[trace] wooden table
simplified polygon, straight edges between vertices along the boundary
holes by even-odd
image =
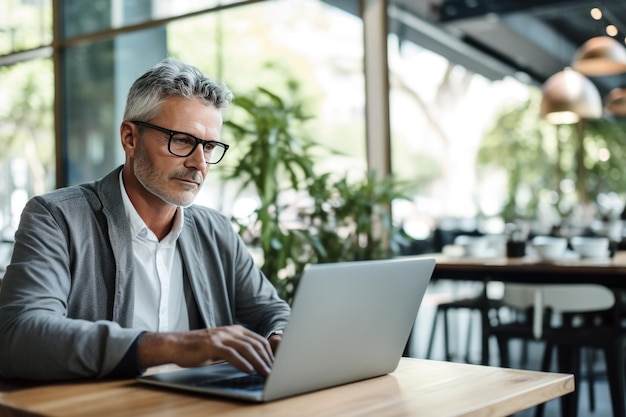
[[[622,301],[622,295],[626,289],[626,251],[621,251],[616,253],[614,257],[601,259],[566,259],[550,262],[542,261],[535,257],[512,258],[502,257],[490,257],[480,258],[449,256],[441,254],[425,255],[436,259],[436,265],[432,276],[432,280],[445,279],[461,281],[498,281],[508,283],[520,283],[591,284],[600,284],[612,289],[616,295],[616,314],[625,311]],[[489,357],[487,335],[483,332],[482,364],[487,364]],[[483,314],[483,329],[485,326],[486,315]]]
[[[594,283],[617,289],[626,289],[626,251],[619,251],[613,258],[597,259],[567,259],[551,262],[544,262],[535,257],[513,258],[500,257],[488,258],[453,257],[440,254],[431,255],[436,258],[436,265],[432,279],[476,280],[480,281],[491,280],[506,282],[539,283]]]
[[[433,416],[437,417],[458,416],[507,416],[574,391],[573,375],[518,370],[408,358],[402,358],[396,371],[388,375],[338,387],[264,404],[254,404],[216,399],[217,398],[141,385],[134,380],[113,380],[42,384],[22,383],[3,381],[0,385],[0,416],[54,416],[65,417],[104,416],[108,417],[139,416],[230,416],[337,416]],[[160,367],[150,371],[167,371],[174,367]]]
[[[616,295],[616,316],[625,310],[622,304],[622,294],[626,288],[626,251],[619,251],[612,258],[594,259],[566,259],[548,262],[529,256],[521,258],[494,257],[476,258],[470,257],[448,256],[441,254],[424,255],[436,258],[436,265],[433,274],[432,280],[445,279],[461,281],[492,281],[525,283],[586,284],[593,283],[603,285],[613,290]],[[489,364],[489,351],[488,334],[484,331],[487,327],[487,314],[482,314],[482,339],[481,364]]]

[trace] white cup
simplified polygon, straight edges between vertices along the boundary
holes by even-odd
[[[557,260],[563,258],[566,251],[568,242],[566,238],[547,236],[536,236],[531,240],[531,245],[535,250],[540,258],[544,260]]]
[[[582,258],[598,258],[607,257],[609,253],[609,239],[606,237],[586,237],[578,236],[576,237],[572,237],[570,241],[573,249]]]
[[[483,236],[460,235],[455,238],[454,244],[463,248],[464,255],[471,257],[480,257],[484,256],[488,253],[489,239]]]

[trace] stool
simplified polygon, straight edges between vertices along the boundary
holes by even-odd
[[[430,334],[428,346],[426,354],[426,359],[430,359],[431,357],[439,316],[443,316],[444,349],[445,361],[451,361],[452,357],[449,346],[449,331],[448,312],[451,310],[465,309],[471,312],[478,312],[489,316],[492,311],[496,313],[496,319],[498,319],[498,311],[502,305],[500,300],[489,299],[483,294],[473,297],[462,298],[448,302],[443,302],[437,305]],[[470,352],[473,317],[470,316],[469,325],[468,323],[465,355],[463,359],[465,362],[470,363]]]

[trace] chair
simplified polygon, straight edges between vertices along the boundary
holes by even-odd
[[[425,358],[430,359],[432,355],[432,351],[433,347],[439,320],[443,320],[443,335],[444,357],[446,361],[452,361],[452,355],[449,343],[450,336],[449,331],[449,312],[457,310],[467,310],[470,314],[467,327],[465,351],[462,359],[467,363],[471,362],[470,358],[471,338],[474,333],[473,328],[473,317],[472,313],[477,312],[481,315],[481,323],[487,320],[498,319],[498,311],[502,305],[500,300],[489,298],[482,292],[476,296],[464,297],[437,304],[433,320],[427,349]]]
[[[469,296],[465,294],[459,297],[449,301],[443,301],[437,304],[433,319],[425,359],[431,359],[432,353],[439,320],[443,320],[443,335],[444,357],[446,361],[452,361],[452,354],[450,348],[450,337],[449,326],[450,318],[449,311],[466,310],[470,315],[466,335],[466,343],[464,357],[461,359],[470,364],[470,358],[471,338],[473,334],[473,313],[478,312],[481,316],[481,321],[488,320],[488,316],[497,311],[499,304],[497,300],[487,298],[485,292],[481,290]],[[478,230],[469,230],[454,228],[449,228],[437,227],[433,234],[433,244],[436,251],[441,251],[445,245],[453,244],[458,237],[462,235],[471,236],[483,236]]]
[[[509,323],[500,323],[488,329],[489,334],[496,337],[500,353],[501,366],[509,367],[508,342],[513,339],[545,341],[545,349],[542,364],[542,370],[549,371],[552,351],[556,349],[558,357],[558,372],[573,373],[579,381],[581,349],[586,348],[602,350],[604,354],[614,416],[625,417],[624,394],[624,365],[623,348],[624,336],[620,318],[621,304],[613,292],[604,286],[592,284],[510,284],[506,283],[501,302],[506,306],[522,312],[517,319]],[[561,399],[561,412],[563,416],[576,416],[578,409],[578,392],[575,392]],[[542,413],[544,407],[537,407],[537,414]]]

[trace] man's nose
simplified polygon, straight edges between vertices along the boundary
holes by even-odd
[[[204,152],[204,148],[202,144],[198,143],[191,154],[187,158],[193,165],[195,167],[199,170],[204,171],[207,165],[205,156]]]

